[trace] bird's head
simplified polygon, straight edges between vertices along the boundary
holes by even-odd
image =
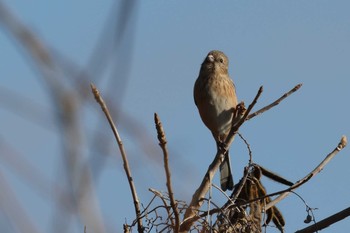
[[[228,58],[223,52],[216,50],[212,50],[214,51],[210,51],[204,60],[201,67],[201,71],[205,72],[209,72],[227,74],[228,72],[228,62],[229,64]]]

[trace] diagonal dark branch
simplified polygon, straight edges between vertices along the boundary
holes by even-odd
[[[296,231],[295,233],[312,233],[323,229],[328,227],[333,224],[349,216],[350,216],[350,207],[341,211],[322,220],[316,223],[301,230]]]

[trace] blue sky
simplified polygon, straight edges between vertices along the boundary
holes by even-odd
[[[118,107],[117,125],[126,148],[141,201],[146,204],[152,196],[148,187],[166,191],[161,159],[162,155],[157,143],[153,120],[153,112],[159,113],[167,135],[175,194],[178,199],[189,201],[215,153],[215,144],[210,134],[201,121],[193,101],[192,90],[201,62],[209,51],[215,49],[224,51],[230,60],[229,72],[236,85],[238,98],[249,104],[260,86],[265,86],[255,110],[268,104],[299,83],[303,83],[302,88],[276,107],[244,124],[240,131],[250,143],[254,161],[292,181],[297,181],[314,168],[338,143],[342,135],[350,136],[350,91],[350,28],[349,1],[219,1],[137,1],[122,36],[117,35],[121,4],[113,1],[29,1],[7,0],[1,2],[40,38],[65,69],[69,69],[65,77],[84,69],[91,75],[86,80],[94,80],[103,95],[108,96],[109,105]],[[56,109],[35,66],[24,49],[0,22],[0,87],[3,91],[0,95],[1,161],[1,174],[10,186],[23,209],[40,232],[54,232],[56,207],[51,197],[56,183],[64,185],[60,131],[54,116]],[[99,175],[93,174],[99,209],[106,224],[106,232],[120,232],[126,219],[129,224],[134,218],[132,202],[119,153],[107,124],[98,106],[90,96],[79,112],[78,118],[83,132],[103,132],[104,138],[109,138],[105,155],[94,155],[89,144],[95,137],[92,133],[83,135],[83,159],[102,167]],[[335,157],[321,173],[296,191],[314,209],[317,221],[348,207],[350,190],[347,184],[350,173],[348,166],[350,162],[348,147]],[[278,204],[286,220],[286,232],[293,232],[306,226],[303,222],[306,216],[305,206],[297,196],[291,195]],[[42,192],[11,166],[5,156],[28,162],[51,189],[48,195]],[[237,183],[249,158],[244,143],[237,137],[230,150],[235,180]],[[74,217],[67,224],[67,232],[81,232],[84,225],[88,223]],[[350,227],[350,220],[346,219],[328,228],[325,232],[340,232]],[[16,232],[8,222],[9,218],[1,210],[0,227],[2,232]],[[269,193],[284,187],[263,178],[263,183]],[[38,114],[41,118],[36,122],[30,121],[25,113]],[[23,106],[11,105],[16,97],[20,98]],[[103,64],[100,72],[96,66],[98,61]],[[119,47],[113,44],[119,37]],[[266,232],[277,232],[272,227]],[[213,180],[218,184],[218,176]]]

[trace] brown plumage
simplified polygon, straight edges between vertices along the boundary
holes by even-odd
[[[218,145],[225,140],[230,130],[232,124],[233,114],[236,110],[237,102],[235,87],[233,82],[230,78],[228,72],[228,64],[229,62],[227,56],[221,51],[214,50],[209,52],[202,64],[199,75],[194,86],[194,100],[202,120],[207,127],[211,132]],[[229,156],[228,153],[220,167],[220,175],[221,187],[224,191],[233,189],[233,181],[230,164]]]

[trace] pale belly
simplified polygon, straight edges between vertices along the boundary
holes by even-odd
[[[198,103],[203,106],[199,106],[200,111],[199,112],[202,119],[205,125],[209,128],[213,135],[216,139],[221,141],[225,139],[230,130],[234,108],[235,106],[226,98],[212,98],[207,102]]]

